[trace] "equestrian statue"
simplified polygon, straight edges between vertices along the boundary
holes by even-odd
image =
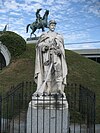
[[[48,28],[48,20],[49,10],[46,10],[43,17],[39,16],[41,15],[39,14],[42,9],[40,8],[41,9],[37,9],[36,16],[36,21],[31,24],[28,24],[26,28],[26,33],[28,33],[28,28],[31,27],[29,28],[33,30],[32,31],[30,35],[30,39],[32,36],[32,34],[34,34],[36,38],[36,34],[33,33],[38,29],[42,29],[42,32],[45,31],[44,28]]]

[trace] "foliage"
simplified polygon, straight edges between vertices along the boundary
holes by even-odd
[[[5,31],[7,32],[3,32],[0,37],[0,41],[7,47],[10,52],[12,57],[18,56],[19,55],[23,53],[26,49],[26,43],[24,39],[19,35],[15,33],[10,31]]]

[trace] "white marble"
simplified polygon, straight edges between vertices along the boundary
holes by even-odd
[[[29,106],[27,114],[27,132],[30,133],[37,133],[37,130],[40,133],[55,133],[56,130],[56,133],[67,133],[69,128],[69,119],[68,108],[68,104],[66,98],[64,97],[62,101],[62,98],[58,98],[57,101],[54,97],[50,96],[44,97],[43,96],[39,97],[38,96],[38,101],[37,98],[37,97],[34,97],[33,95],[32,100],[29,104]]]
[[[34,79],[37,85],[37,88],[36,93],[39,93],[37,94],[42,95],[44,91],[45,92],[48,94],[51,93],[59,93],[63,94],[64,92],[64,86],[66,85],[66,81],[67,71],[68,71],[66,62],[65,58],[64,41],[62,35],[58,34],[60,33],[55,32],[56,22],[53,20],[52,19],[49,23],[49,31],[42,34],[40,37],[36,46],[36,55],[35,66],[35,70]]]

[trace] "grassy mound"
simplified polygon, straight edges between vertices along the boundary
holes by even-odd
[[[75,83],[83,85],[85,87],[87,87],[96,93],[96,120],[99,124],[100,122],[100,112],[99,114],[100,108],[100,88],[100,64],[97,63],[80,55],[73,52],[69,50],[66,50],[66,59],[68,66],[68,74],[67,81],[70,83]],[[35,45],[31,44],[28,44],[26,47],[26,51],[21,55],[16,57],[16,58],[12,60],[11,64],[6,68],[3,69],[0,73],[0,93],[6,92],[12,86],[10,85],[15,85],[15,86],[19,83],[23,81],[28,81],[33,80],[34,72],[35,53]]]
[[[14,32],[10,31],[5,31],[7,32],[2,32],[1,37],[0,35],[0,40],[5,46],[6,44],[6,46],[9,50],[11,54],[12,58],[13,57],[17,56],[21,54],[25,51],[26,47],[26,43],[24,39],[19,35]]]

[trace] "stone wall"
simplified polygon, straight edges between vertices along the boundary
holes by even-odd
[[[0,40],[0,52],[4,57],[6,62],[6,66],[8,66],[10,62],[11,58],[11,55],[8,49],[5,45],[4,46]]]

